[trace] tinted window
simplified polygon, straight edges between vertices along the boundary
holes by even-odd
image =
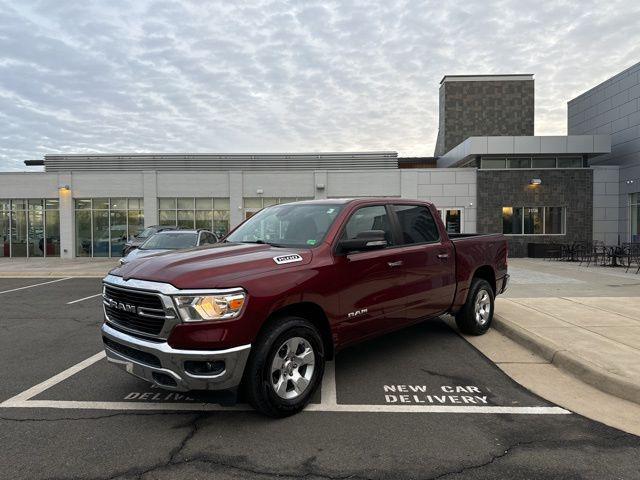
[[[401,231],[403,244],[412,244],[434,242],[439,240],[439,233],[437,225],[429,209],[423,206],[407,205],[394,205],[393,207],[399,220]]]
[[[202,235],[201,240],[201,244],[212,244],[216,243],[216,239],[213,234],[212,234],[208,232],[203,232]]]
[[[393,244],[392,231],[385,206],[370,206],[357,209],[352,215],[347,223],[343,234],[343,238],[350,239],[355,239],[359,233],[371,230],[381,230],[385,232],[385,238],[389,246]]]

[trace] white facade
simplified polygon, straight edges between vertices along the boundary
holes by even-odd
[[[143,198],[144,226],[158,224],[158,199],[168,197],[205,197],[228,198],[230,227],[234,227],[245,218],[245,199],[266,198],[331,198],[377,196],[412,198],[431,201],[440,209],[459,209],[462,215],[461,228],[463,232],[476,232],[476,170],[472,168],[443,170],[429,169],[334,170],[247,171],[242,170],[187,172],[172,171],[82,172],[48,172],[0,173],[0,198],[60,198],[60,257],[71,258],[75,256],[75,199],[108,197]]]

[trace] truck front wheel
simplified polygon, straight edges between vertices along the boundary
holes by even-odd
[[[244,378],[244,387],[249,403],[260,412],[273,417],[284,417],[301,411],[308,403],[321,382],[324,370],[324,349],[320,334],[313,324],[302,318],[290,316],[280,319],[269,326],[261,335],[251,352]]]
[[[493,318],[495,294],[491,286],[486,280],[478,278],[474,278],[471,283],[466,302],[462,309],[456,315],[456,323],[461,332],[470,335],[482,335],[489,329]]]

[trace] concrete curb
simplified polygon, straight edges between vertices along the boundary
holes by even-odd
[[[561,348],[556,344],[529,331],[498,314],[494,314],[493,325],[498,331],[546,360],[550,363],[574,376],[580,380],[604,392],[635,403],[640,404],[640,386],[616,374],[599,367],[583,357],[572,352]]]

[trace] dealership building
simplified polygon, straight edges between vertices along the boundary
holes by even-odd
[[[450,232],[501,232],[508,235],[511,256],[525,256],[541,244],[597,240],[612,244],[639,240],[638,221],[640,182],[640,63],[569,102],[568,136],[534,136],[534,75],[445,76],[440,83],[439,128],[434,156],[399,158],[395,151],[371,152],[252,154],[158,154],[45,155],[44,159],[24,161],[28,165],[41,165],[43,172],[0,172],[0,257],[97,257],[120,256],[125,239],[147,226],[158,224],[210,229],[221,236],[264,206],[304,199],[379,196],[432,200]]]

